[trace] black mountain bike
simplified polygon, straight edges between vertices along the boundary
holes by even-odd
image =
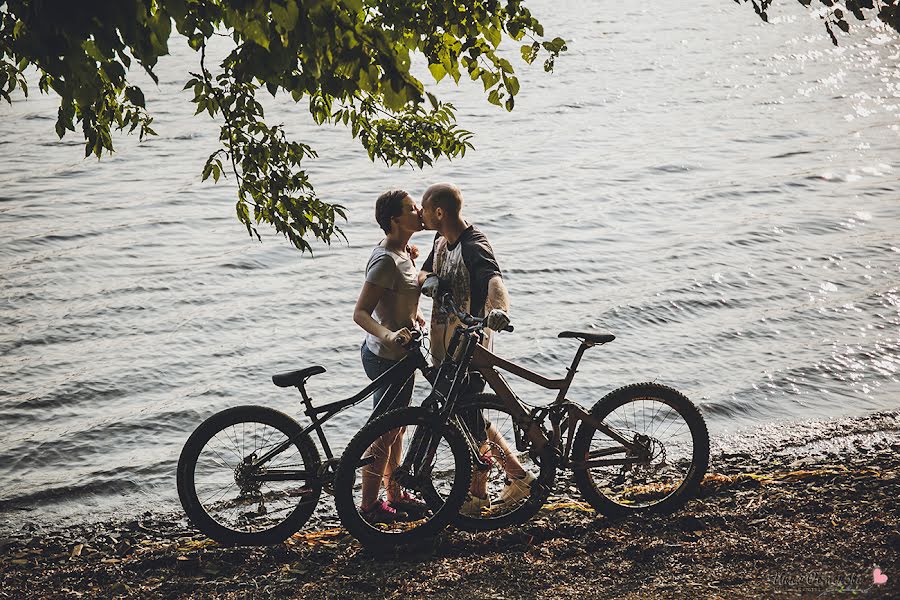
[[[565,398],[586,349],[615,340],[612,334],[564,331],[558,336],[582,341],[564,379],[549,379],[490,353],[482,344],[485,336],[483,320],[458,310],[449,294],[442,296],[440,309],[456,316],[462,324],[457,327],[429,397],[420,408],[398,408],[368,423],[347,446],[335,478],[335,502],[343,523],[362,543],[373,546],[401,543],[419,537],[415,523],[392,527],[370,523],[361,517],[355,491],[372,461],[373,442],[410,423],[427,423],[430,432],[449,430],[460,436],[473,466],[473,476],[453,480],[466,489],[450,489],[446,494],[448,508],[464,511],[456,517],[455,525],[468,530],[488,530],[524,522],[538,512],[554,486],[557,467],[569,467],[581,494],[598,511],[612,518],[643,511],[667,512],[678,508],[695,494],[708,466],[709,442],[705,421],[696,406],[675,389],[654,383],[631,384],[608,393],[588,411]],[[547,406],[531,406],[521,401],[497,369],[502,369],[549,389],[559,390],[556,400]],[[432,452],[427,440],[413,439],[404,461],[392,474],[400,483],[415,475],[416,452]],[[476,370],[496,393],[466,395],[466,380]]]
[[[415,331],[406,356],[388,371],[350,398],[316,407],[304,388],[309,377],[326,372],[324,367],[316,366],[272,376],[273,383],[280,387],[296,387],[300,392],[310,424],[304,427],[282,412],[263,406],[239,406],[222,411],[206,419],[190,436],[181,453],[177,469],[177,488],[181,503],[192,524],[205,534],[224,544],[249,545],[275,544],[282,541],[303,527],[314,511],[323,489],[329,491],[339,459],[334,457],[322,427],[332,417],[367,398],[388,379],[399,375],[398,381],[405,382],[419,369],[429,380],[434,377],[423,350],[421,335]],[[451,482],[442,487],[466,486],[471,474],[465,446],[460,451],[463,459],[458,465],[442,466],[442,473]],[[418,521],[424,529],[442,526],[454,515],[440,513],[439,496],[429,496],[428,505],[436,507]],[[376,418],[388,411],[404,384],[398,383],[387,390],[371,418]],[[326,457],[323,462],[311,435],[314,430]],[[435,517],[444,523],[429,525]],[[415,491],[405,492],[418,500]],[[459,467],[454,475],[453,466]]]

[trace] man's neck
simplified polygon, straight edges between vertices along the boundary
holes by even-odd
[[[455,244],[463,232],[468,228],[469,224],[460,216],[457,220],[447,223],[440,231],[441,235],[446,239],[449,244]]]

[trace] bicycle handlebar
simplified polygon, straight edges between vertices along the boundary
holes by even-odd
[[[402,346],[407,350],[411,350],[417,347],[419,343],[424,336],[421,330],[420,330],[415,326],[412,328],[410,340]]]
[[[463,311],[457,307],[450,293],[446,293],[441,296],[440,302],[448,311],[452,313],[464,324],[471,327],[477,327],[484,328],[484,318],[475,317],[470,314]],[[509,323],[502,331],[514,332],[514,326]]]

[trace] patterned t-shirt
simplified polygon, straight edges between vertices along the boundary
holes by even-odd
[[[422,267],[425,272],[433,272],[450,285],[454,301],[459,308],[477,317],[484,317],[489,282],[493,277],[502,275],[491,246],[484,234],[472,225],[468,225],[454,244],[449,244],[445,238],[438,233],[435,238],[432,250]],[[431,319],[431,349],[434,360],[439,363],[444,357],[455,328],[459,323],[455,316],[447,314],[435,303]]]

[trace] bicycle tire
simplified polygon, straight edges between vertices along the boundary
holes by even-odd
[[[709,436],[703,416],[689,399],[673,388],[655,383],[640,383],[626,386],[609,393],[592,407],[591,414],[629,439],[637,440],[642,434],[651,455],[647,465],[601,466],[573,470],[574,480],[583,497],[599,512],[613,519],[644,511],[665,513],[674,511],[695,495],[708,466],[709,456]],[[589,460],[595,435],[604,442],[598,450],[614,447],[616,442],[584,421],[577,431],[572,450],[573,460]]]
[[[210,538],[227,545],[267,545],[279,543],[300,529],[314,512],[321,493],[321,482],[318,477],[320,462],[319,452],[310,437],[302,434],[302,427],[289,416],[271,408],[249,405],[231,408],[209,417],[189,437],[180,456],[176,474],[179,499],[191,523]],[[314,476],[304,480],[262,482],[257,485],[241,486],[238,480],[238,468],[247,457],[273,447],[289,438],[295,438],[294,443],[268,463],[269,467],[298,467]],[[256,504],[255,512],[244,510]]]
[[[539,512],[554,486],[558,459],[554,449],[548,444],[540,454],[533,456],[528,452],[517,452],[515,441],[517,428],[519,437],[527,442],[527,435],[515,421],[502,399],[492,393],[483,393],[461,399],[456,412],[462,416],[470,411],[479,411],[487,421],[493,424],[505,443],[487,438],[480,449],[491,466],[486,475],[486,491],[490,500],[490,508],[486,508],[477,513],[466,514],[460,513],[454,519],[453,525],[465,531],[488,531],[524,523]],[[508,482],[506,468],[508,462],[507,447],[514,455],[516,460],[525,470],[535,474],[536,479],[529,487],[529,494],[513,503],[499,502],[503,489]],[[478,477],[477,470],[473,469],[473,481]]]
[[[370,422],[354,436],[343,453],[334,481],[335,503],[339,517],[347,531],[369,549],[381,550],[397,546],[418,543],[440,532],[452,519],[465,499],[471,476],[471,461],[468,447],[457,427],[440,422],[435,414],[423,407],[407,407],[390,411]],[[420,518],[392,523],[369,523],[360,508],[362,476],[383,477],[366,471],[379,457],[376,444],[387,436],[394,436],[399,428],[405,428],[404,445],[414,438],[419,428],[430,440],[432,435],[438,435],[439,445],[432,461],[426,467],[417,482],[418,490],[407,486],[406,491],[426,504],[428,509]],[[396,471],[390,475],[390,482],[395,482]],[[444,471],[451,469],[452,473],[443,477]]]

